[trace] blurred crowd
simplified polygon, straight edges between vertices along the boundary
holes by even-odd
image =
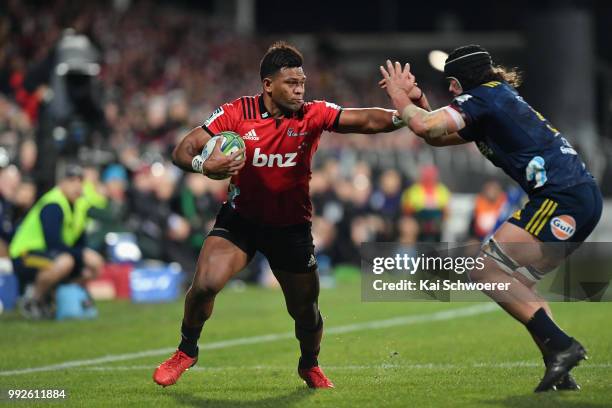
[[[450,191],[439,181],[436,167],[432,165],[422,166],[418,180],[408,180],[395,169],[377,171],[365,162],[359,162],[346,172],[337,159],[329,159],[312,172],[311,193],[314,208],[313,233],[318,259],[323,273],[331,273],[331,269],[338,264],[360,265],[359,246],[364,241],[398,242],[407,246],[419,242],[440,242],[449,207]],[[84,191],[91,189],[106,198],[103,204],[93,206],[89,212],[88,246],[112,258],[113,243],[109,237],[127,233],[134,237],[140,250],[140,258],[178,262],[184,271],[193,272],[198,254],[206,234],[212,227],[217,211],[226,198],[227,181],[215,181],[194,173],[184,174],[170,164],[159,161],[140,168],[131,174],[123,164],[114,163],[100,169],[92,166],[85,169]],[[20,174],[16,166],[10,165],[0,170],[0,214],[2,218],[2,240],[6,244],[20,221],[36,198],[36,185],[28,180],[20,180]],[[483,240],[496,224],[506,202],[506,195],[497,180],[484,184],[482,191],[477,197],[469,229],[462,239]],[[256,261],[243,278],[256,280],[267,267]]]
[[[0,19],[0,256],[6,255],[5,247],[19,222],[38,197],[48,188],[50,167],[40,163],[78,159],[88,168],[84,176],[88,186],[107,198],[104,205],[92,208],[88,245],[106,254],[109,233],[133,234],[144,257],[180,263],[184,270],[193,271],[199,249],[226,194],[227,181],[214,181],[196,174],[185,174],[169,163],[170,152],[179,138],[206,118],[219,104],[245,94],[259,93],[258,61],[271,40],[260,37],[242,37],[223,28],[225,22],[194,12],[166,6],[153,6],[148,2],[115,2],[77,3],[66,1],[35,2],[8,0]],[[359,264],[359,243],[366,241],[397,241],[408,244],[418,240],[440,241],[451,193],[441,181],[436,167],[429,164],[411,164],[401,157],[401,152],[422,150],[423,144],[406,129],[389,135],[324,135],[312,175],[311,192],[315,210],[313,231],[320,265]],[[334,60],[328,44],[322,43],[314,52],[306,54],[309,98],[324,98],[345,106],[387,105],[382,92],[362,92],[376,82],[344,74]],[[61,78],[58,45],[67,34],[65,27],[74,29],[70,35],[88,40],[96,51],[98,71],[88,73],[88,103],[92,101],[90,109],[76,103],[68,119],[58,116],[54,107],[59,94],[56,81]],[[504,192],[496,181],[483,187],[482,198],[465,238],[483,239],[505,200]],[[77,149],[66,149],[68,139],[77,141]]]

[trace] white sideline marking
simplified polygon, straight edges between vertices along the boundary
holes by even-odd
[[[411,315],[375,321],[333,327],[325,329],[325,334],[340,334],[358,331],[408,325],[436,321],[450,320],[455,318],[472,316],[500,310],[496,304],[486,303],[463,308],[447,310],[425,314]],[[175,351],[177,347],[150,350],[139,352],[105,356],[97,358],[81,360],[75,360],[52,365],[5,371],[0,371],[0,376],[7,376],[40,372],[57,371],[71,368],[96,365],[113,362],[131,360],[147,357],[169,354]],[[294,332],[281,333],[224,340],[205,344],[200,348],[204,350],[226,348],[241,345],[258,344],[293,338]]]
[[[395,369],[399,368],[408,369],[450,370],[466,368],[514,368],[519,367],[523,368],[540,367],[544,366],[541,362],[529,361],[516,361],[512,362],[490,363],[454,364],[443,364],[433,363],[411,364],[390,364],[388,363],[376,365],[345,365],[341,366],[323,365],[323,369],[336,371],[347,370],[386,369]],[[256,365],[252,366],[233,366],[211,367],[202,367],[196,366],[189,369],[192,371],[220,372],[237,370],[241,371],[246,370],[294,370],[295,366],[277,366]],[[84,371],[121,371],[144,370],[152,370],[157,367],[154,365],[135,365],[131,366],[104,366],[80,367],[79,370]],[[612,363],[606,363],[592,364],[588,363],[583,367],[594,368],[608,369],[612,368]]]

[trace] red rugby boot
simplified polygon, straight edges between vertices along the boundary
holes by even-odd
[[[175,384],[184,372],[197,363],[197,357],[193,358],[181,351],[177,350],[171,357],[157,367],[153,375],[153,378],[156,383],[164,387]]]
[[[298,368],[298,375],[302,378],[309,388],[334,388],[334,384],[327,378],[319,366],[315,366],[308,369],[302,369]]]

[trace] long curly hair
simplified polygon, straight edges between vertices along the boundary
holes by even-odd
[[[518,88],[522,83],[522,74],[517,67],[509,68],[499,65],[494,65],[491,70],[484,72],[481,76],[477,81],[480,84],[492,81],[504,81],[508,83],[513,87]]]

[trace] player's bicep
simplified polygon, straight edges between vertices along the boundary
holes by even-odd
[[[426,112],[421,110],[409,120],[409,125],[416,133],[421,135],[425,134],[436,137],[446,134],[456,132],[464,128],[465,126],[465,122],[459,113],[453,109],[447,106],[430,112]]]
[[[393,120],[395,111],[381,108],[354,108],[352,109],[344,109],[338,121],[337,131],[340,133],[359,133],[370,134],[384,132],[390,132],[398,127]]]
[[[179,144],[184,144],[186,148],[192,148],[196,150],[196,153],[199,153],[207,142],[211,139],[211,135],[199,126],[193,129],[183,138]]]
[[[464,128],[466,124],[461,114],[451,107],[447,106],[428,113],[423,116],[422,124],[417,127],[417,133],[425,139],[427,143],[433,146],[443,146],[463,144],[469,142],[460,137],[457,132]]]
[[[445,121],[447,133],[452,133],[457,132],[466,127],[466,123],[462,115],[456,110],[450,106],[447,106],[439,109],[444,116],[443,120]]]
[[[223,131],[235,131],[235,109],[234,104],[226,103],[215,110],[204,122],[201,127],[206,132],[211,136],[213,136]]]
[[[446,146],[459,145],[469,143],[469,140],[463,139],[458,133],[454,132],[452,133],[443,135],[439,137],[434,141],[428,143],[433,146]]]

